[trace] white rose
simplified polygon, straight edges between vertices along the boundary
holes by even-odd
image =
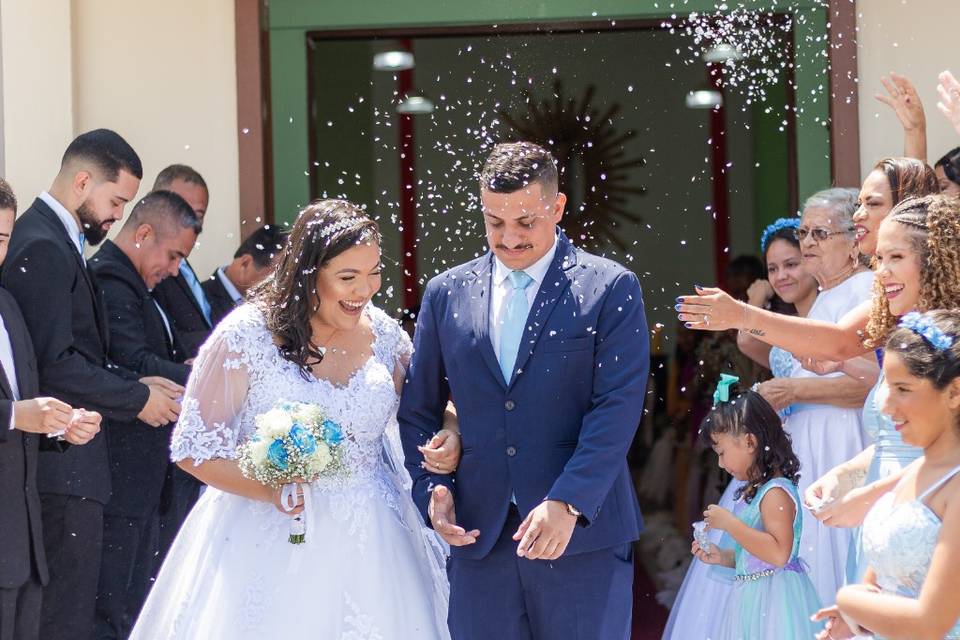
[[[286,436],[293,424],[291,418],[285,411],[278,409],[273,409],[256,418],[256,423],[262,439],[271,441],[276,438],[282,438]]]
[[[332,460],[332,457],[328,446],[324,443],[318,441],[316,450],[311,456],[308,465],[309,471],[313,474],[320,474],[325,470]]]
[[[273,441],[262,438],[258,440],[250,442],[249,446],[250,450],[251,458],[256,466],[261,466],[266,462],[269,449],[272,442]]]

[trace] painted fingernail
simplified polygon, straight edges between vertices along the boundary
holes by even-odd
[[[677,311],[681,311],[682,307],[680,304],[676,304],[678,305],[675,305],[675,310]]]
[[[684,328],[692,328],[692,323],[687,322],[684,326],[686,327]]]

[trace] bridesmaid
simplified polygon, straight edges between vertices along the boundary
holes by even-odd
[[[837,595],[837,605],[818,612],[814,619],[828,619],[827,628],[818,638],[849,638],[855,633],[871,632],[879,638],[938,638],[960,639],[960,531],[960,310],[907,313],[886,343],[884,368],[885,384],[889,389],[881,408],[893,421],[905,442],[923,449],[923,457],[903,472],[893,491],[882,496],[869,513],[863,527],[863,547],[869,567],[862,584],[846,586]]]

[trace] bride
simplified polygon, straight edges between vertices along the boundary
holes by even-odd
[[[412,348],[409,338],[391,318],[370,303],[381,284],[380,235],[376,224],[356,206],[343,200],[322,200],[307,206],[300,214],[274,274],[253,293],[252,299],[225,318],[201,350],[193,369],[171,445],[173,461],[209,486],[187,519],[169,553],[133,631],[131,638],[207,638],[446,639],[447,597],[443,547],[424,527],[409,495],[396,426],[398,395]],[[270,410],[279,400],[316,404],[344,430],[346,475],[300,486],[294,510],[285,510],[280,491],[243,477],[235,460],[237,445],[251,437],[256,416]],[[288,542],[290,518],[305,509],[306,542],[297,546]]]

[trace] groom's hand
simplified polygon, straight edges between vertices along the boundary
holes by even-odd
[[[439,485],[432,490],[428,511],[433,528],[450,546],[462,546],[475,543],[480,532],[476,530],[467,531],[457,525],[453,497],[447,486]]]
[[[568,512],[565,503],[554,500],[546,500],[531,511],[512,538],[519,541],[517,556],[533,560],[537,559],[552,560],[559,558],[564,552],[572,536],[578,518]]]

